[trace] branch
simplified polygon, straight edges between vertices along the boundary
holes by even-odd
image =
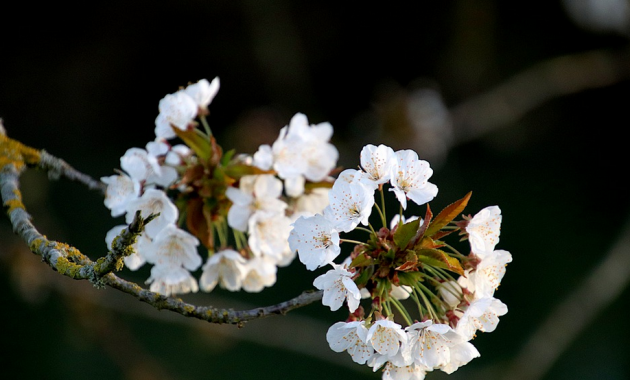
[[[77,280],[88,279],[97,287],[108,286],[128,294],[158,309],[170,310],[180,314],[214,323],[223,323],[241,326],[248,321],[272,315],[283,314],[321,299],[322,291],[307,291],[292,299],[275,305],[248,310],[236,311],[229,309],[221,309],[210,306],[198,306],[185,302],[179,298],[169,297],[143,288],[136,284],[117,277],[113,272],[123,268],[122,258],[132,252],[131,246],[144,227],[156,215],[151,215],[143,219],[138,212],[131,224],[115,239],[112,251],[95,262],[75,248],[67,244],[49,240],[36,229],[22,201],[18,180],[21,173],[28,167],[39,167],[53,173],[53,178],[61,176],[78,181],[93,189],[104,189],[104,185],[77,171],[63,161],[44,152],[28,147],[17,141],[7,137],[3,129],[0,134],[0,195],[15,233],[28,244],[31,251],[42,258],[52,269],[64,275]]]

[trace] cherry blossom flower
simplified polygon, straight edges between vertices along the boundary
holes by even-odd
[[[263,170],[270,170],[273,165],[274,157],[273,152],[271,146],[267,144],[261,145],[253,156],[253,165]]]
[[[351,322],[338,322],[332,325],[328,330],[326,336],[327,341],[333,351],[338,352],[347,351],[351,356],[353,361],[359,364],[364,364],[374,356],[375,352],[373,348],[366,338],[368,331],[363,321],[353,321]]]
[[[365,176],[376,185],[388,182],[396,171],[397,163],[397,158],[395,153],[392,148],[381,144],[377,147],[368,143],[360,152],[360,160],[361,166],[367,175]]]
[[[192,151],[187,145],[181,144],[173,145],[170,150],[166,153],[165,160],[165,164],[173,166],[179,166],[184,164],[192,155]]]
[[[196,237],[172,224],[163,228],[158,235],[153,239],[152,248],[144,252],[144,256],[147,262],[158,265],[181,266],[191,271],[198,269],[202,262],[202,260],[197,251],[197,247],[200,243]]]
[[[476,348],[469,342],[462,342],[451,347],[450,348],[450,360],[445,364],[440,367],[442,371],[448,374],[452,373],[460,367],[469,363],[474,358],[480,357],[480,354]]]
[[[394,193],[405,210],[408,198],[417,204],[422,205],[430,201],[437,195],[438,187],[428,181],[433,172],[429,165],[426,161],[418,159],[417,153],[411,150],[402,150],[396,152],[398,163],[395,168],[396,172],[392,174],[390,182],[393,187],[388,190],[395,192]]]
[[[412,293],[412,289],[410,286],[404,285],[398,286],[394,285],[393,284],[390,292],[390,296],[398,300],[404,300],[410,297],[411,291]]]
[[[370,214],[374,205],[374,191],[360,184],[349,184],[346,182],[335,182],[332,189],[329,194],[329,206],[325,209],[324,214],[334,225],[337,229],[344,232],[348,232],[352,230],[359,224],[367,225]]]
[[[338,176],[335,182],[345,182],[349,184],[360,184],[364,186],[373,190],[377,190],[378,186],[371,178],[367,173],[361,170],[351,169],[344,169]]]
[[[382,380],[425,380],[427,370],[420,366],[413,364],[406,366],[397,366],[388,361],[383,369]]]
[[[246,273],[242,282],[242,288],[248,292],[260,292],[265,287],[272,286],[276,281],[276,276],[277,268],[274,261],[272,259],[264,257],[255,257],[247,261],[246,266]]]
[[[479,299],[473,300],[461,316],[458,322],[455,330],[469,340],[473,339],[477,330],[484,332],[491,332],[495,330],[499,322],[499,317],[507,313],[507,306],[499,300],[492,297],[485,297]]]
[[[438,294],[443,301],[451,308],[458,306],[461,302],[463,297],[462,288],[457,281],[451,280],[440,283],[437,287]],[[464,278],[463,275],[460,279]]]
[[[314,280],[313,284],[317,289],[324,290],[322,301],[323,305],[329,306],[332,311],[338,310],[346,300],[350,312],[354,312],[358,307],[360,303],[361,297],[360,291],[355,283],[352,279],[354,273],[350,272],[342,266],[332,263],[333,269],[318,277]]]
[[[301,196],[304,192],[306,179],[303,175],[299,175],[294,177],[285,179],[284,182],[284,190],[287,196],[294,198]]]
[[[392,357],[396,355],[400,348],[401,344],[407,344],[407,336],[399,324],[387,319],[376,320],[370,328],[365,341],[372,344],[376,352],[387,357]]]
[[[302,175],[307,179],[314,182],[318,182],[324,179],[335,166],[338,158],[338,150],[328,142],[333,132],[332,126],[327,122],[309,126],[308,120],[304,114],[298,113],[291,118],[289,125],[281,129],[279,137],[271,147],[273,159],[273,168],[282,179],[293,178]],[[269,161],[266,148],[261,147],[254,159],[263,165]]]
[[[313,215],[319,213],[321,214],[325,208],[329,205],[329,195],[330,189],[321,187],[322,188],[315,188],[306,193],[302,194],[295,202],[295,212],[296,216],[295,219],[300,216]]]
[[[142,216],[146,218],[151,214],[156,214],[161,214],[145,226],[145,233],[151,238],[156,238],[161,231],[167,226],[176,222],[179,213],[177,208],[167,196],[165,192],[157,189],[147,189],[142,196],[129,202],[127,208],[126,223],[131,223],[135,215],[136,211],[140,210]]]
[[[221,287],[231,291],[237,291],[241,288],[243,279],[247,273],[246,260],[236,251],[229,249],[225,249],[212,255],[203,266],[203,272],[200,278],[200,285],[202,289],[207,292],[212,291],[218,283]]]
[[[489,206],[478,212],[468,223],[465,229],[468,235],[468,239],[470,243],[472,252],[482,258],[488,253],[494,250],[499,241],[500,229],[502,218],[501,211],[498,206]]]
[[[101,177],[101,181],[107,185],[104,203],[107,208],[111,210],[112,217],[116,217],[122,215],[126,212],[127,206],[130,201],[136,199],[140,196],[141,186],[138,181],[124,174],[119,175],[114,175],[106,177]]]
[[[320,214],[317,214],[311,217],[299,217],[293,224],[293,228],[290,233],[289,240],[290,250],[298,252],[298,257],[308,270],[313,270],[330,263],[340,254],[340,243],[339,234],[330,221]]]
[[[206,109],[211,102],[217,94],[220,87],[220,82],[219,77],[215,77],[211,83],[206,79],[201,79],[196,83],[189,85],[184,89],[184,93],[191,97],[200,109]]]
[[[149,176],[155,173],[159,173],[161,169],[156,157],[148,153],[145,149],[137,148],[129,148],[120,159],[120,167],[132,178],[141,182],[146,181]]]
[[[150,284],[150,290],[159,293],[169,296],[177,294],[184,294],[192,292],[197,292],[199,288],[196,280],[190,273],[190,272],[180,266],[160,265],[156,265],[152,267],[150,276],[145,283]]]
[[[411,350],[411,357],[415,364],[423,366],[431,369],[446,365],[450,360],[451,355],[450,348],[467,340],[464,337],[458,334],[449,326],[445,324],[435,324],[430,320],[423,322],[418,322],[406,328],[408,335],[408,340]]]
[[[171,139],[177,136],[172,129],[172,126],[182,130],[187,130],[188,126],[194,119],[197,115],[198,110],[198,106],[194,99],[183,91],[179,91],[172,94],[169,94],[160,100],[158,107],[159,113],[155,121],[155,135],[160,138]]]
[[[250,217],[248,227],[249,234],[248,241],[249,246],[254,255],[267,257],[277,262],[282,260],[290,251],[288,240],[291,229],[291,223],[290,219],[282,214],[269,215],[261,213],[256,213]]]
[[[511,263],[512,259],[510,252],[502,250],[495,250],[485,255],[477,265],[475,269],[466,271],[466,276],[459,277],[458,281],[461,286],[467,288],[477,298],[492,297],[495,291],[499,286],[501,281],[505,274],[507,263]]]
[[[282,193],[282,182],[274,176],[265,174],[266,175],[248,176],[244,176],[241,180],[239,189],[231,187],[227,188],[226,195],[233,203],[228,212],[228,225],[237,230],[245,232],[247,231],[249,219],[255,213],[260,212],[269,217],[279,213],[283,214],[287,206],[282,200],[278,199]]]

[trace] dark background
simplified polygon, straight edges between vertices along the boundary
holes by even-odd
[[[607,273],[595,280],[595,294],[613,295],[599,307],[592,297],[579,297],[573,311],[551,319],[552,333],[537,341],[547,348],[566,338],[567,347],[558,352],[557,361],[527,363],[531,368],[544,367],[540,378],[512,365],[522,358],[532,336],[565,298],[575,293],[624,233],[628,211],[626,130],[629,126],[630,62],[627,13],[624,29],[611,27],[612,17],[602,24],[579,22],[560,1],[502,2],[497,0],[430,2],[386,2],[373,7],[360,2],[236,1],[189,1],[158,1],[60,2],[44,5],[25,3],[0,6],[0,115],[9,136],[62,158],[81,171],[96,178],[111,175],[128,147],[143,147],[152,137],[159,99],[192,81],[220,76],[222,87],[212,104],[209,121],[222,146],[252,154],[260,143],[270,143],[295,112],[304,112],[312,123],[331,121],[341,166],[356,167],[362,145],[388,143],[395,149],[415,149],[436,170],[431,180],[441,191],[430,206],[436,211],[473,190],[467,212],[473,214],[485,206],[499,204],[504,215],[499,249],[509,250],[514,258],[496,296],[510,308],[493,334],[481,334],[473,341],[482,356],[450,376],[435,372],[428,379],[500,379],[520,373],[529,379],[630,379],[627,313],[630,308],[626,268],[616,289],[606,286]],[[110,289],[98,290],[55,274],[14,237],[5,217],[0,223],[0,274],[4,353],[0,362],[22,379],[152,379],[381,378],[366,367],[352,363],[347,354],[332,353],[324,340],[327,327],[346,316],[315,303],[286,316],[251,322],[240,330],[232,326],[216,326],[152,308]],[[51,239],[70,243],[94,259],[105,253],[104,234],[121,220],[112,220],[99,195],[68,181],[49,182],[43,173],[28,171],[21,179],[23,194],[36,226]],[[181,297],[193,303],[219,305],[237,309],[278,303],[311,288],[314,275],[297,262],[279,271],[277,286],[259,294],[231,293],[221,290]],[[450,111],[451,119],[412,118],[407,110],[421,109],[417,96],[429,90],[441,96],[430,98]],[[120,276],[142,283],[148,276],[148,267],[136,272],[125,271]],[[570,333],[566,326],[590,313],[584,328]]]

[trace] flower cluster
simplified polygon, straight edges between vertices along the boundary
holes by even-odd
[[[390,147],[366,145],[361,152],[359,169],[348,169],[340,173],[329,194],[329,204],[322,213],[297,218],[288,238],[291,249],[297,251],[300,261],[310,270],[329,265],[333,268],[315,279],[314,286],[323,291],[322,303],[336,311],[346,303],[349,311],[349,318],[330,327],[326,336],[331,348],[337,352],[347,351],[355,362],[368,365],[375,371],[382,369],[384,379],[424,379],[426,373],[437,369],[451,373],[480,355],[471,342],[477,332],[493,332],[501,316],[507,313],[507,306],[493,296],[505,273],[506,266],[512,259],[510,252],[494,249],[499,240],[501,210],[495,206],[485,208],[475,215],[456,220],[467,204],[471,194],[451,204],[434,217],[428,204],[437,194],[438,188],[428,181],[432,174],[431,166],[410,150],[393,151]],[[385,211],[385,188],[394,193],[400,212],[388,224]],[[466,256],[442,240],[455,232],[471,243]],[[406,218],[402,215],[409,202],[427,206],[424,218],[413,216]],[[354,245],[350,256],[338,265],[333,261],[340,255],[342,242]],[[345,239],[339,235],[354,230],[363,231],[368,235],[364,241]],[[382,226],[378,230],[373,227],[371,219],[373,209],[377,211]],[[360,302],[365,298],[371,298],[370,311],[366,313]],[[380,203],[375,200],[375,193],[380,193]],[[413,309],[406,308],[407,303],[414,305]]]
[[[451,373],[480,355],[471,342],[479,332],[493,332],[508,307],[494,296],[512,258],[509,252],[497,249],[502,217],[498,206],[487,207],[473,216],[464,214],[471,192],[434,215],[428,203],[438,195],[438,187],[429,181],[434,171],[412,150],[396,150],[384,145],[367,145],[362,149],[358,169],[337,170],[338,151],[330,142],[334,130],[329,123],[310,124],[306,116],[298,112],[280,132],[275,142],[263,145],[252,155],[225,152],[215,139],[207,120],[208,108],[220,88],[218,77],[211,82],[203,79],[164,97],[159,103],[159,113],[155,121],[155,139],[142,148],[129,148],[120,160],[118,174],[101,178],[107,186],[105,204],[113,217],[123,216],[129,224],[139,210],[143,216],[157,215],[134,244],[135,252],[123,260],[132,271],[147,263],[153,265],[148,282],[152,291],[170,295],[213,290],[217,285],[231,291],[257,292],[276,283],[277,268],[289,265],[296,256],[311,272],[329,265],[332,269],[314,279],[313,286],[323,291],[322,303],[334,311],[347,305],[349,318],[330,327],[326,336],[332,350],[349,353],[354,361],[382,371],[384,379],[423,379],[427,373],[436,369]],[[464,254],[446,242],[446,237],[457,235],[470,244]],[[398,205],[398,212],[390,221],[385,210],[387,193]],[[403,215],[411,203],[427,207],[423,217]],[[125,226],[110,229],[105,240],[109,248]],[[343,242],[352,247],[347,258],[336,264]],[[356,235],[366,234],[364,239],[351,239],[341,236],[351,232]],[[198,280],[193,273],[200,269]]]
[[[277,268],[291,263],[295,256],[288,243],[291,224],[299,217],[322,212],[328,201],[328,193],[333,179],[329,176],[336,166],[339,151],[329,142],[334,130],[329,123],[310,125],[305,115],[297,113],[281,131],[273,145],[263,145],[251,156],[223,150],[216,142],[206,118],[209,114],[208,107],[219,90],[219,78],[210,81],[203,79],[161,99],[158,107],[159,113],[155,121],[155,139],[142,148],[129,148],[121,158],[119,174],[101,178],[107,186],[105,202],[113,217],[124,216],[129,224],[138,210],[145,216],[159,214],[147,227],[134,245],[136,253],[124,258],[125,264],[130,270],[136,270],[146,263],[153,264],[148,282],[151,290],[168,295],[212,290],[217,286],[233,291],[258,292],[276,282]],[[111,228],[106,237],[108,247],[125,226],[121,225]],[[199,280],[192,273],[201,269]]]

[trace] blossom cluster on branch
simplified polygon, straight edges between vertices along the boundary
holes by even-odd
[[[506,265],[513,260],[509,252],[495,249],[498,242],[502,217],[498,206],[487,207],[475,215],[456,220],[467,204],[471,193],[447,207],[434,217],[428,204],[437,194],[438,188],[428,181],[432,174],[431,167],[411,150],[396,151],[384,145],[366,145],[361,152],[359,170],[348,169],[341,172],[329,193],[329,204],[321,214],[298,218],[289,237],[290,245],[310,271],[329,264],[333,268],[315,279],[314,286],[324,291],[322,303],[337,311],[345,302],[349,310],[348,320],[333,324],[326,335],[333,351],[347,351],[355,362],[368,365],[376,371],[382,369],[384,379],[423,379],[426,373],[435,369],[450,373],[481,355],[470,342],[478,331],[493,332],[501,316],[507,313],[507,306],[493,296],[505,272]],[[388,223],[385,210],[385,188],[396,195],[399,213]],[[455,232],[471,244],[466,256],[444,241]],[[403,216],[408,201],[427,206],[424,218]],[[350,255],[339,264],[334,262],[341,252],[340,244],[345,242],[354,246]],[[340,235],[354,230],[365,232],[366,238],[358,240],[343,239]],[[381,225],[377,230],[369,220],[373,210],[377,210]],[[363,298],[371,299],[369,313],[360,305]],[[380,193],[380,203],[374,199]]]
[[[337,169],[338,150],[330,142],[334,130],[329,123],[310,124],[305,114],[295,114],[272,144],[262,146],[252,155],[224,152],[213,135],[207,119],[208,108],[219,89],[218,77],[211,82],[203,79],[164,97],[159,103],[159,113],[155,121],[155,138],[143,148],[129,148],[121,159],[118,174],[101,178],[107,186],[105,202],[114,217],[125,215],[128,224],[136,213],[159,215],[146,226],[144,234],[134,243],[135,253],[124,258],[125,265],[133,271],[147,263],[153,265],[148,282],[151,291],[172,295],[213,290],[217,285],[231,291],[257,292],[275,284],[278,267],[286,267],[297,257],[311,272],[328,265],[333,268],[314,279],[313,286],[323,292],[322,303],[334,311],[346,305],[350,314],[346,320],[333,324],[326,336],[332,350],[349,353],[354,361],[382,371],[384,379],[423,379],[426,373],[438,369],[450,373],[480,355],[471,342],[477,333],[494,331],[507,306],[493,296],[512,258],[509,252],[497,249],[502,216],[498,206],[490,206],[473,215],[463,216],[471,192],[434,216],[428,203],[438,195],[438,187],[429,181],[434,171],[412,150],[396,150],[384,145],[367,145],[362,149],[358,169]],[[454,235],[469,242],[469,249],[463,253],[445,241]],[[410,202],[427,208],[423,217],[404,215]],[[392,197],[398,204],[397,214],[390,218],[386,211],[386,197]],[[124,226],[115,226],[105,239],[110,248]],[[352,247],[344,259],[338,260],[344,245]],[[357,240],[342,236],[351,232],[365,237]],[[201,268],[199,280],[191,274]]]
[[[142,148],[135,147],[127,150],[120,160],[120,172],[100,179],[107,184],[105,203],[114,218],[126,214],[127,224],[138,210],[144,215],[158,214],[135,244],[136,253],[125,257],[125,266],[134,271],[146,263],[151,264],[150,290],[169,295],[212,290],[218,285],[231,291],[258,292],[276,282],[277,268],[289,265],[296,255],[287,244],[291,225],[298,217],[321,212],[327,203],[327,193],[334,179],[329,175],[336,167],[338,151],[329,141],[334,130],[329,123],[310,125],[306,116],[298,112],[282,130],[273,145],[262,145],[254,155],[236,154],[233,150],[224,152],[213,136],[207,120],[209,106],[219,89],[219,78],[210,82],[203,79],[163,98],[159,103],[159,114],[155,121],[155,139]],[[109,247],[125,225],[112,227],[105,239]],[[200,243],[208,253],[204,260],[198,253]],[[198,280],[190,274],[200,268],[203,272]],[[171,143],[177,137],[181,143]]]

